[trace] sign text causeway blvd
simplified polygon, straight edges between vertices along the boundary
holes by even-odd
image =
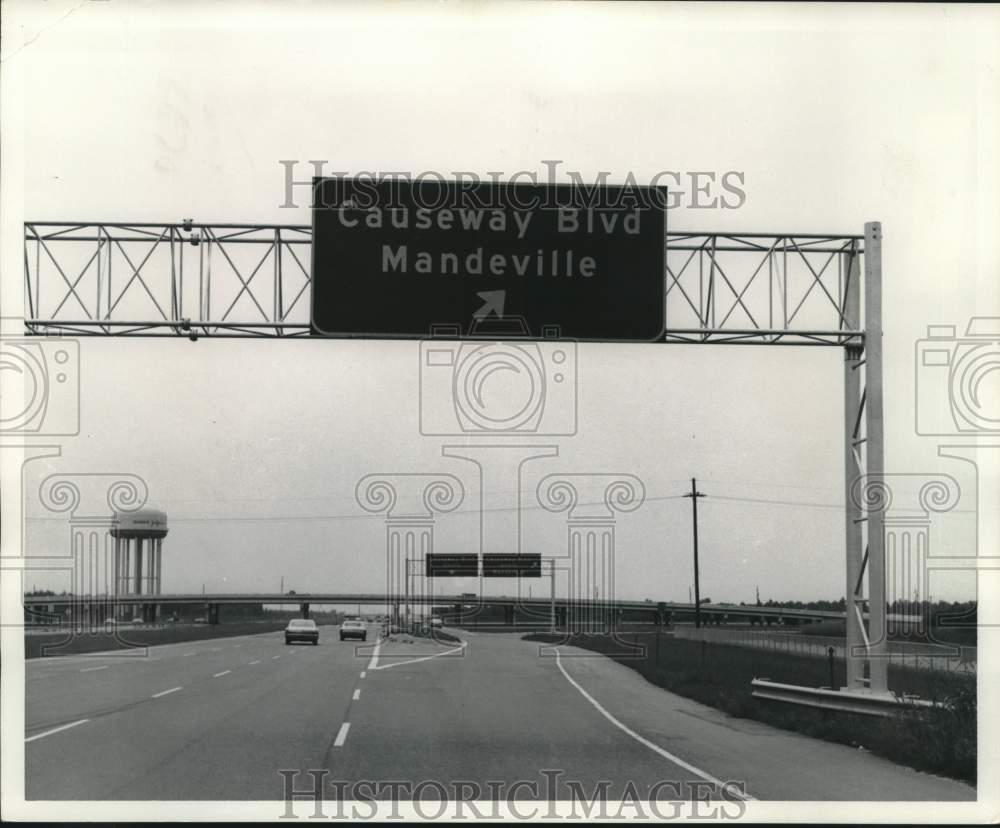
[[[544,186],[475,182],[377,182],[360,179],[328,178],[314,180],[312,290],[312,334],[331,337],[422,338],[442,333],[463,338],[497,338],[493,326],[480,324],[487,318],[517,319],[521,337],[604,341],[655,341],[664,330],[664,295],[665,191],[658,188],[556,185]]]

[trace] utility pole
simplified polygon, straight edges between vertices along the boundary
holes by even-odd
[[[706,496],[702,493],[697,491],[696,479],[692,477],[691,486],[691,492],[682,496],[691,498],[693,511],[693,543],[694,565],[694,588],[695,610],[695,624],[696,628],[700,628],[700,602],[699,579],[698,540],[697,499]]]
[[[283,574],[280,578],[280,594],[284,595],[284,577]]]

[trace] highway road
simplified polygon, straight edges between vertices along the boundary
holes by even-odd
[[[748,796],[760,800],[975,800],[973,787],[917,772],[855,750],[738,719],[656,688],[632,670],[597,655],[569,647],[553,649],[521,640],[520,634],[462,634],[463,645],[396,640],[379,643],[339,642],[335,627],[322,627],[320,645],[285,645],[280,633],[150,647],[146,656],[112,655],[30,660],[26,665],[26,795],[28,799],[139,800],[282,800],[285,782],[279,771],[302,771],[293,783],[300,789],[310,785],[309,769],[327,769],[326,782],[382,782],[381,790],[365,789],[374,799],[392,796],[391,782],[427,783],[421,796],[435,800],[438,781],[451,793],[459,781],[478,786],[482,799],[506,798],[513,782],[525,782],[512,795],[518,799],[567,799],[574,784],[588,795],[606,779],[611,800],[630,796],[629,782],[641,798],[676,799],[677,785],[699,782],[715,799],[728,800],[721,783],[740,782]],[[302,814],[311,814],[309,803],[298,803]]]

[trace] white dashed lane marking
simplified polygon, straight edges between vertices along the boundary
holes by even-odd
[[[350,722],[344,722],[341,726],[336,737],[334,744],[335,747],[342,747],[345,743],[350,726]]]
[[[172,688],[153,695],[152,698],[159,698],[167,695],[181,690],[183,686],[179,686]]]
[[[84,719],[63,725],[47,731],[25,738],[25,743],[31,742],[45,737],[80,725],[89,721],[89,719]]]
[[[213,675],[213,678],[215,678],[223,676],[227,674],[231,673],[231,670],[225,670],[220,672]]]

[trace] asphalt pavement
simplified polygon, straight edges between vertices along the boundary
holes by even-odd
[[[369,642],[339,641],[336,627],[320,627],[320,645],[285,645],[281,632],[152,647],[145,653],[30,660],[26,665],[26,795],[28,799],[139,800],[282,800],[287,786],[309,787],[308,770],[322,772],[325,784],[356,795],[360,783],[370,798],[417,795],[426,800],[461,791],[466,798],[567,799],[577,790],[587,797],[602,787],[610,800],[631,796],[671,799],[697,789],[713,800],[975,800],[974,787],[914,771],[863,752],[736,718],[656,688],[629,668],[587,651],[522,641],[519,634],[462,634],[461,644],[397,637],[377,643],[377,627],[370,627]]]

